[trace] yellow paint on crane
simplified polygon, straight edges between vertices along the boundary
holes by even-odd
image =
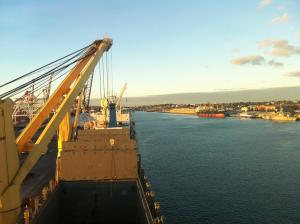
[[[65,116],[61,122],[59,126],[58,133],[58,152],[57,157],[59,158],[61,154],[62,148],[62,143],[69,140],[71,136],[71,131],[70,118],[70,114],[68,111]]]
[[[101,102],[102,112],[104,116],[104,127],[106,127],[108,123],[107,118],[107,116],[108,102],[106,98],[102,98],[104,99],[101,99]]]
[[[76,96],[72,96],[72,100],[77,96],[92,73],[96,65],[103,54],[106,51],[110,48],[112,44],[112,39],[106,38],[102,40],[96,40],[93,45],[89,48],[84,56],[69,73],[66,77],[60,84],[43,106],[26,127],[24,131],[19,135],[16,141],[18,148],[20,152],[26,151],[26,145],[32,138],[37,131],[42,125],[54,108],[58,108],[58,110],[63,103],[70,100],[63,97],[69,98],[70,94],[74,92]],[[73,102],[69,101],[68,104],[68,110]],[[36,143],[38,143],[39,139]],[[44,138],[44,136],[41,137]]]

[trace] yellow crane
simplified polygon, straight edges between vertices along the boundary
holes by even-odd
[[[112,44],[112,39],[105,38],[101,40],[97,40],[89,47],[84,56],[76,64],[45,103],[39,111],[22,132],[16,140],[12,120],[11,118],[13,110],[13,102],[9,99],[1,100],[0,103],[0,224],[15,224],[21,208],[21,199],[20,195],[21,185],[23,181],[33,167],[37,162],[41,155],[47,151],[47,147],[55,133],[59,128],[60,132],[59,137],[61,141],[65,141],[71,138],[74,125],[70,125],[69,112],[77,96],[80,95],[85,84],[93,72],[96,65],[104,52],[108,51]],[[54,110],[55,112],[40,134],[36,141],[31,140],[41,127],[45,121]],[[29,151],[27,158],[21,166],[19,162],[19,152]]]

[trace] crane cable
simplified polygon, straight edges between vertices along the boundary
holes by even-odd
[[[34,84],[35,82],[43,79],[47,77],[56,72],[59,72],[63,70],[72,64],[70,63],[62,67],[61,66],[67,62],[80,55],[78,54],[76,54],[76,55],[58,65],[45,73],[44,73],[37,77],[21,85],[6,92],[0,95],[0,98],[2,98],[13,95],[16,92],[25,88],[30,85]]]
[[[1,88],[7,85],[17,81],[28,76],[32,75],[37,72],[42,70],[43,69],[47,68],[48,66],[53,65],[53,64],[58,62],[70,56],[79,52],[82,52],[83,51],[92,45],[93,43],[85,47],[71,53],[65,56],[51,62],[32,71],[20,76],[21,77],[16,78],[1,85],[0,84],[0,88]]]
[[[100,85],[100,89],[99,87],[100,93],[100,101],[102,98],[102,79],[101,75],[102,77],[101,72],[100,61],[98,63],[98,67],[99,77],[100,83],[99,82]]]
[[[112,97],[114,93],[114,89],[113,85],[114,87],[113,83],[114,85],[113,80],[113,72],[112,57],[112,49],[110,50],[111,58],[110,63],[111,61],[110,66],[111,64],[110,68],[111,66],[110,70],[111,76],[111,90],[112,88],[111,93]]]
[[[53,78],[58,75],[67,68],[63,68],[63,69],[56,71],[52,73],[48,76],[34,83],[35,87],[37,86],[37,88],[34,90],[41,89],[38,87],[45,87],[46,85],[43,84],[47,83],[48,86],[48,84],[51,78]],[[17,95],[22,92],[31,88],[31,85],[28,85],[27,88],[23,89],[21,89],[18,91],[17,91],[10,95],[10,96],[14,96]],[[67,70],[70,71],[70,70],[71,69]],[[65,74],[64,72],[63,75]],[[59,77],[61,77],[60,75]]]
[[[26,87],[30,86],[36,82],[41,80],[47,77],[54,72],[59,72],[63,70],[69,66],[70,64],[57,69],[57,67],[54,69],[50,70],[50,72],[47,72],[43,74],[38,77],[31,80],[21,85],[6,92],[0,95],[0,98],[6,98],[10,96],[10,97],[16,95],[15,93],[21,90],[22,92]],[[55,70],[56,69],[58,70]]]
[[[102,63],[102,74],[103,80],[102,78],[103,82],[103,95],[105,99],[106,97],[105,82],[105,78],[104,63],[104,59],[103,58],[101,59]]]
[[[48,82],[50,79],[50,78],[44,82],[39,86],[37,86],[39,87],[35,89],[36,92],[46,87],[47,85],[48,87]],[[54,82],[58,79],[62,77],[68,73],[71,69],[71,68],[69,69],[65,72],[61,74],[59,73],[56,75],[60,74],[59,76],[54,79],[53,80],[52,78],[52,82]],[[51,77],[53,78],[55,76]],[[30,88],[29,86],[28,90]],[[23,91],[24,90],[20,91],[23,92]]]
[[[37,91],[44,87],[48,86],[49,82],[51,78],[51,76],[46,79],[43,79],[39,81],[36,83],[35,84],[35,91]],[[28,88],[22,89],[21,89],[10,95],[10,97],[15,96],[21,93],[30,89],[32,87],[30,86],[26,87]],[[54,81],[63,76],[64,75],[66,74],[64,72],[62,76],[61,74],[58,78],[51,80]],[[61,73],[57,73],[52,76],[52,78],[53,78]],[[21,97],[19,98],[15,100],[17,100],[21,98],[23,97]],[[69,68],[68,72],[70,70]],[[38,83],[38,87],[37,85]]]
[[[106,68],[106,74],[107,80],[106,78],[107,84],[107,98],[109,95],[109,74],[108,65],[108,61],[107,50],[105,53]]]
[[[37,81],[41,80],[54,73],[55,72],[60,72],[68,67],[73,64],[93,54],[94,54],[94,49],[92,52],[81,57],[73,61],[68,64],[65,63],[68,62],[75,58],[79,56],[84,52],[82,51],[73,56],[69,59],[65,61],[59,65],[49,71],[46,72],[36,78],[33,79],[17,87],[2,94],[0,96],[1,99],[6,98],[10,96],[13,96],[16,91],[22,90],[28,86],[31,85]],[[66,64],[66,65],[62,67],[60,67],[64,64]],[[14,82],[13,80],[9,82],[11,83]],[[20,77],[20,79],[23,78],[25,77]]]

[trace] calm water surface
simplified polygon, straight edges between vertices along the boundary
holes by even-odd
[[[278,223],[289,224],[300,223],[300,123],[277,123],[261,120],[215,119],[200,119],[192,116],[137,112],[132,115],[136,122],[136,126],[139,148],[142,158],[142,164],[157,196],[157,200],[161,202],[162,212],[166,217],[169,224],[186,224],[207,223],[211,224],[238,223],[244,224],[257,223]]]

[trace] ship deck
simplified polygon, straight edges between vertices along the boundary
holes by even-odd
[[[147,220],[147,214],[145,213],[143,197],[140,193],[140,188],[138,182],[133,181],[111,182],[83,181],[76,181],[72,182],[61,182],[56,189],[48,199],[45,205],[34,220],[33,224],[51,224],[55,223],[60,224],[66,223],[79,224],[104,224],[108,223],[113,224],[115,223],[138,224],[150,223]]]

